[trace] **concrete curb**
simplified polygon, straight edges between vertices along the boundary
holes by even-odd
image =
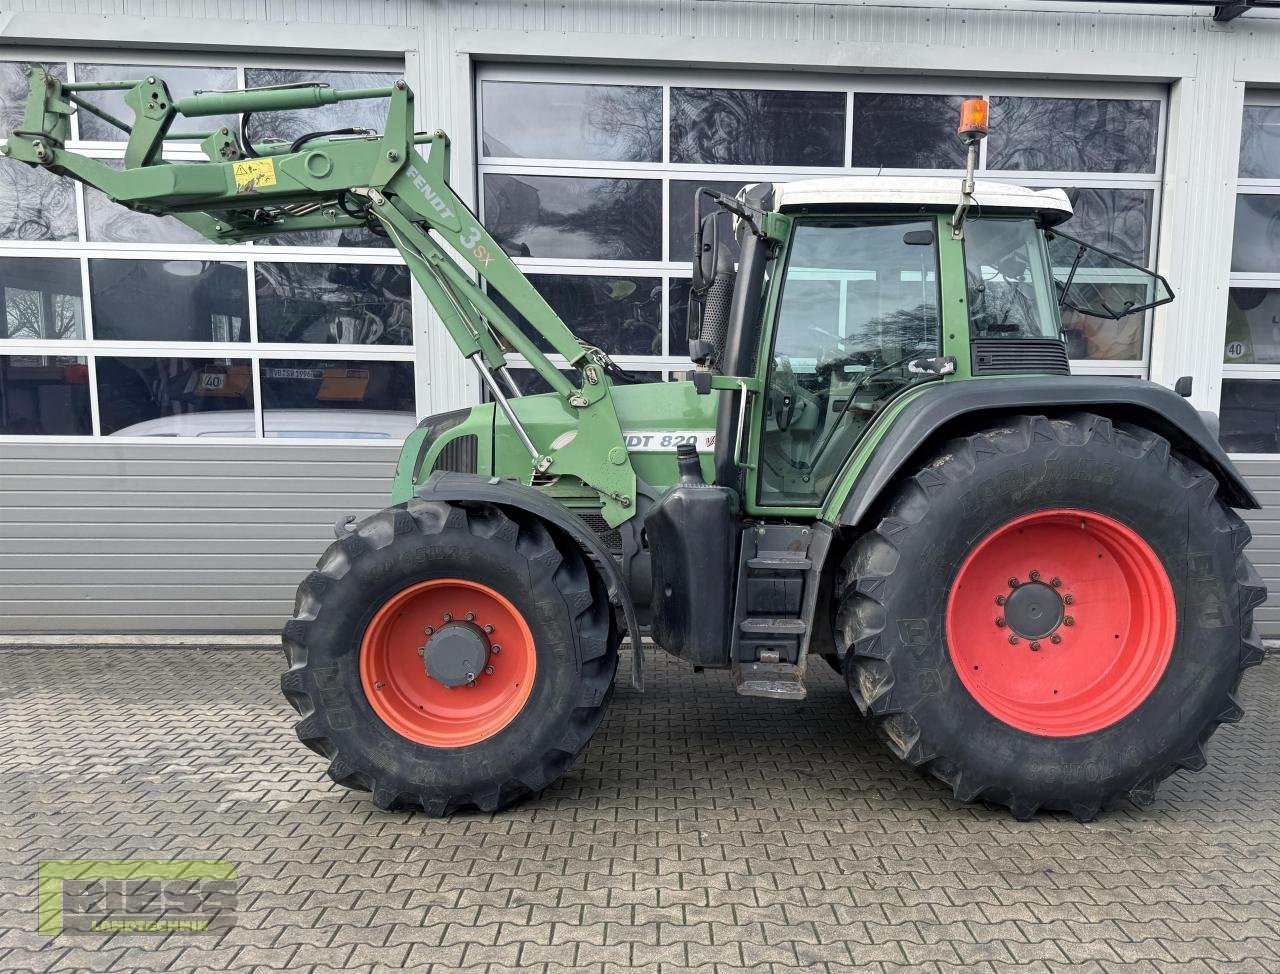
[[[207,650],[278,650],[282,646],[279,633],[259,634],[216,634],[119,634],[97,635],[47,634],[0,634],[0,649],[83,648],[105,649],[188,648]]]

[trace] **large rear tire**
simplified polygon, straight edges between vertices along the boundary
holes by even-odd
[[[857,540],[844,560],[837,583],[836,637],[851,695],[898,756],[948,783],[957,798],[1006,804],[1019,819],[1047,808],[1090,820],[1109,801],[1126,796],[1140,806],[1151,804],[1157,784],[1177,769],[1198,770],[1205,765],[1204,744],[1219,724],[1241,718],[1236,692],[1243,671],[1263,658],[1251,611],[1266,598],[1260,578],[1243,553],[1251,534],[1242,519],[1219,499],[1216,478],[1147,429],[1114,424],[1093,414],[1061,418],[1015,416],[990,429],[951,441],[926,466],[900,483],[876,528]]]
[[[339,785],[372,792],[375,804],[384,809],[421,809],[435,816],[470,807],[493,812],[556,781],[585,746],[603,718],[612,693],[619,638],[603,585],[576,545],[559,540],[537,517],[507,513],[492,505],[458,505],[413,500],[365,519],[352,534],[333,543],[298,589],[294,615],[282,633],[289,668],[282,678],[283,693],[303,718],[295,725],[300,740],[329,760],[328,773]]]

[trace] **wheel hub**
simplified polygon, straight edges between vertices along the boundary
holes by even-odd
[[[1041,582],[1031,582],[1014,588],[1007,597],[1004,607],[1004,618],[1013,633],[1025,639],[1034,640],[1047,636],[1056,630],[1064,619],[1065,609],[1063,599],[1054,588]]]
[[[484,631],[474,623],[461,621],[447,623],[433,633],[426,642],[423,653],[423,663],[426,674],[448,688],[454,688],[474,682],[479,674],[483,673],[489,659],[490,643]]]

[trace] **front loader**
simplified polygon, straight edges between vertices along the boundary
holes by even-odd
[[[176,217],[214,241],[235,242],[317,228],[368,227],[391,240],[462,353],[481,374],[489,402],[425,419],[403,444],[387,510],[336,524],[337,538],[301,585],[285,635],[284,694],[301,715],[296,731],[341,785],[368,790],[381,808],[497,810],[557,780],[604,718],[625,638],[634,686],[642,686],[641,634],[696,668],[729,670],[739,693],[785,701],[802,700],[815,657],[843,674],[853,700],[899,757],[944,781],[958,798],[1006,804],[1018,818],[1049,808],[1087,820],[1115,798],[1146,804],[1173,770],[1203,767],[1205,742],[1219,724],[1242,716],[1235,694],[1243,671],[1263,658],[1252,614],[1266,593],[1243,551],[1251,535],[1235,510],[1259,507],[1203,417],[1175,392],[1145,381],[1070,375],[1061,315],[1121,319],[1173,299],[1163,278],[1063,233],[1072,208],[1063,192],[973,181],[977,142],[986,132],[985,103],[966,101],[959,133],[971,149],[965,180],[843,177],[698,194],[689,336],[693,371],[682,381],[637,385],[600,350],[578,341],[449,186],[449,141],[442,132],[414,133],[408,87],[340,91],[316,84],[173,97],[161,78],[68,85],[33,67],[25,120],[2,147],[5,156],[86,182],[126,207]],[[344,99],[386,99],[386,132],[327,132],[253,144],[233,128],[185,131],[187,119],[319,106]],[[129,133],[120,170],[66,148],[74,112],[92,111]],[[132,124],[105,114],[88,95],[104,88],[126,91]],[[168,140],[199,140],[207,162],[166,162],[162,148]],[[525,396],[506,365],[516,355],[552,389]],[[542,350],[562,356],[570,380]]]

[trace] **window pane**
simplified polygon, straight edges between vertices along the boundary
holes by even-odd
[[[637,86],[487,81],[481,84],[484,156],[498,157],[543,158],[660,162],[662,147],[662,88],[654,86]]]
[[[84,358],[57,356],[0,356],[0,435],[89,435],[92,431],[87,365]]]
[[[256,144],[274,139],[291,142],[306,134],[348,127],[367,128],[382,133],[386,120],[388,102],[385,98],[342,102],[308,109],[254,113],[249,128],[249,135]],[[399,72],[339,71],[307,69],[245,68],[246,86],[250,88],[313,82],[324,83],[335,89],[347,89],[390,87],[403,76]]]
[[[1029,339],[1058,337],[1058,323],[1048,265],[1045,260],[1041,232],[1030,219],[971,218],[965,225],[965,263],[971,333],[977,339]]]
[[[1071,359],[1108,360],[1141,360],[1143,356],[1146,314],[1142,313],[1127,316],[1118,320],[1109,320],[1082,314],[1072,309],[1063,307],[1060,311],[1064,338],[1067,344],[1068,354]]]
[[[1236,201],[1231,270],[1240,272],[1280,273],[1280,196],[1248,194],[1236,196]]]
[[[8,160],[0,160],[0,239],[32,241],[51,240],[75,240],[77,234],[74,189],[71,179],[51,175],[47,171]],[[0,136],[21,127],[28,93],[28,81],[23,71],[26,61],[0,61]],[[58,78],[66,80],[66,64],[33,61]]]
[[[1083,241],[1146,267],[1148,260],[1153,198],[1152,190],[1068,188],[1066,192],[1073,206],[1074,214],[1063,227],[1064,231]]]
[[[669,185],[669,261],[692,261],[693,246],[695,197],[700,186],[731,195],[736,194],[747,182],[690,181],[672,180]],[[736,239],[727,232],[729,225],[728,218],[722,218],[722,242],[729,249],[736,259],[739,249]],[[714,203],[708,198],[703,197],[703,216],[716,210]]]
[[[176,244],[209,243],[209,239],[172,216],[156,216],[132,210],[113,201],[96,189],[85,185],[85,211],[87,240],[95,242],[124,243],[155,243]],[[122,161],[102,160],[106,165],[119,169],[123,167]]]
[[[967,150],[956,133],[962,96],[887,94],[858,92],[853,97],[852,165],[856,167],[933,168],[964,168]]]
[[[89,268],[95,338],[107,340],[219,342],[248,341],[248,301],[245,264],[197,260],[90,259]]]
[[[691,285],[690,279],[672,278],[669,282],[667,291],[669,334],[669,355],[684,356],[688,354],[688,313]]]
[[[1155,173],[1159,107],[1155,100],[1117,99],[995,97],[991,98],[991,134],[988,141],[987,168],[992,169],[1132,173]]]
[[[842,92],[790,91],[704,88],[671,88],[671,162],[678,163],[771,166],[843,166],[846,95]]]
[[[258,238],[254,242],[256,246],[280,246],[388,248],[393,246],[387,237],[375,233],[364,227],[349,228],[318,229],[292,232],[285,234],[279,234]]]
[[[413,344],[409,273],[405,267],[384,265],[287,263],[257,262],[255,272],[258,309],[258,339],[263,342],[405,345]]]
[[[96,359],[100,423],[102,435],[171,437],[178,436],[224,436],[245,437],[254,436],[252,366],[248,359],[204,358],[144,358],[100,356]]]
[[[1280,381],[1223,379],[1220,416],[1221,426],[1219,439],[1225,450],[1235,453],[1280,453]]]
[[[629,276],[579,276],[544,274],[529,274],[529,281],[577,336],[613,355],[662,355],[661,316],[662,287],[660,278]],[[491,296],[544,351],[550,352],[550,346],[535,335],[532,328],[501,295],[493,291]]]
[[[265,360],[260,364],[265,433],[266,437],[297,438],[361,438],[402,439],[416,426],[413,362],[285,360]]]
[[[0,320],[0,338],[35,340],[66,339],[84,339],[84,326],[80,267],[79,260],[64,258],[0,257],[0,306],[4,310]]]
[[[1239,176],[1245,178],[1280,178],[1280,107],[1270,106],[1245,106],[1243,114]]]
[[[658,180],[541,176],[489,175],[484,176],[485,225],[509,255],[517,256],[600,259],[605,260],[661,260],[661,184]]]
[[[232,67],[200,67],[167,65],[101,64],[77,62],[76,67],[77,82],[140,80],[155,75],[167,83],[171,96],[176,100],[191,95],[197,90],[224,90],[238,88],[236,72]],[[86,111],[78,111],[80,140],[126,142],[127,134]],[[82,92],[85,100],[127,123],[133,120],[133,112],[125,103],[126,91]],[[238,127],[238,117],[230,115],[219,115],[179,122],[173,131],[205,131],[222,126]]]
[[[37,65],[58,79],[65,81],[67,77],[66,63],[18,60],[0,60],[0,133],[7,135],[10,131],[21,127],[29,90],[29,81],[24,72],[24,67],[28,64]]]
[[[1228,364],[1280,364],[1280,290],[1261,288],[1245,288],[1235,287],[1230,289],[1223,361]]]

